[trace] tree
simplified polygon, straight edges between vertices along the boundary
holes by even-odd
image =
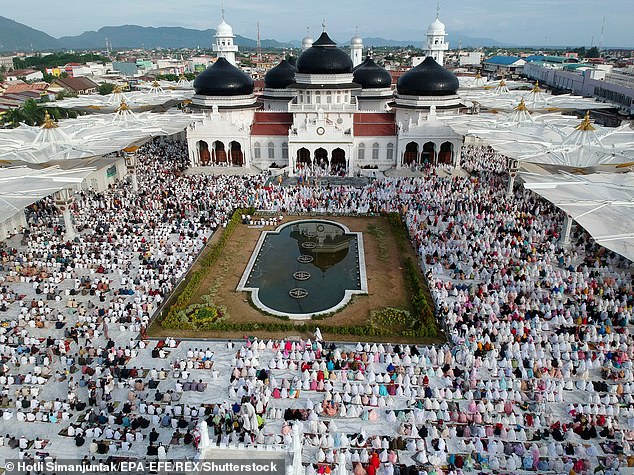
[[[116,86],[114,83],[103,82],[105,83],[100,84],[98,88],[98,93],[102,95],[107,95],[113,92],[113,91]]]
[[[585,57],[588,58],[600,58],[600,52],[598,48],[596,47],[591,47],[586,53]]]

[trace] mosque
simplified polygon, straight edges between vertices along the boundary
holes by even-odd
[[[300,58],[284,59],[265,75],[263,94],[255,95],[253,79],[236,66],[236,47],[232,28],[223,19],[216,31],[214,49],[218,56],[217,61],[198,76],[194,83],[195,94],[190,108],[204,112],[204,119],[189,126],[186,132],[192,166],[221,166],[256,167],[262,169],[286,167],[290,175],[309,173],[351,176],[425,164],[458,165],[463,138],[436,119],[441,115],[463,113],[466,109],[457,93],[459,84],[456,76],[443,67],[444,53],[448,48],[444,24],[437,17],[427,30],[426,59],[399,77],[394,90],[391,74],[369,56],[363,61],[363,42],[357,35],[350,41],[350,54],[339,48],[324,29],[317,41],[304,37]]]

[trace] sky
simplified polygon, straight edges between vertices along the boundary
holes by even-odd
[[[634,47],[634,37],[631,24],[634,17],[634,0],[440,0],[440,18],[448,28],[450,45],[455,46],[462,35],[491,38],[499,42],[520,45],[595,46],[599,44],[604,16],[605,22],[603,46]],[[427,27],[435,18],[437,0],[358,0],[354,2],[347,0],[226,0],[224,4],[226,21],[234,28],[234,34],[256,39],[256,23],[260,23],[261,37],[283,41],[300,40],[306,35],[307,27],[318,36],[324,19],[330,36],[341,42],[353,37],[357,26],[361,37],[380,37],[397,40],[423,40]],[[220,19],[221,4],[220,0],[89,0],[65,0],[63,7],[48,0],[32,0],[26,8],[20,1],[0,0],[0,15],[43,31],[55,37],[72,36],[104,26],[131,24],[146,26],[177,26],[199,29],[215,28]]]

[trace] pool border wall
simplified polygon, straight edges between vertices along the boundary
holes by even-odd
[[[269,314],[280,317],[287,317],[291,320],[308,320],[315,316],[327,315],[338,311],[347,305],[354,295],[367,294],[368,290],[363,236],[363,232],[353,232],[345,225],[332,220],[320,219],[305,219],[301,220],[290,221],[282,224],[272,231],[263,231],[258,240],[236,289],[236,291],[250,292],[252,301],[257,308]],[[357,248],[359,268],[360,286],[360,290],[354,290],[346,289],[342,300],[334,306],[322,311],[304,314],[283,312],[273,309],[265,305],[259,298],[259,287],[246,287],[246,283],[256,261],[266,237],[270,234],[279,234],[282,229],[289,226],[301,223],[316,222],[330,223],[343,229],[346,235],[353,235],[357,237]]]

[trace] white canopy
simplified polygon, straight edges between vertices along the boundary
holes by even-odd
[[[494,114],[489,113],[448,117],[444,119],[458,134],[478,136],[500,153],[524,162],[565,167],[592,167],[604,165],[621,165],[634,162],[634,132],[629,122],[617,128],[602,127],[592,124],[588,116],[582,121],[573,116],[566,116],[559,114],[531,114],[524,101],[517,105],[512,113]]]
[[[0,223],[10,219],[25,208],[39,200],[62,189],[77,186],[88,176],[95,171],[95,168],[77,168],[69,170],[64,170],[56,166],[39,169],[32,169],[25,166],[20,167],[0,168]]]
[[[112,94],[104,95],[97,94],[83,95],[73,98],[68,98],[52,103],[56,107],[79,110],[94,113],[110,113],[117,110],[122,100],[126,102],[132,111],[138,112],[150,110],[168,105],[174,105],[180,102],[191,100],[194,93],[191,83],[182,80],[177,83],[161,82],[154,81],[140,85],[142,91],[122,92],[120,88],[115,88]]]
[[[23,124],[15,129],[7,130],[0,130],[0,161],[31,163],[35,164],[99,156],[123,150],[128,147],[141,144],[153,137],[171,135],[182,131],[195,120],[202,119],[202,115],[188,114],[175,110],[162,113],[153,113],[149,112],[134,114],[124,102],[119,105],[117,114],[99,115],[89,115],[61,121],[56,123],[48,118],[42,127],[34,127]]]
[[[520,173],[525,187],[534,191],[567,213],[592,236],[597,243],[629,259],[634,262],[634,172],[626,173],[597,173],[589,175],[575,175],[564,173],[548,175],[533,173]]]
[[[457,92],[466,104],[476,102],[485,108],[494,111],[512,111],[522,99],[531,111],[550,112],[595,109],[607,109],[613,107],[609,104],[599,102],[594,99],[569,94],[553,95],[542,90],[538,84],[534,85],[526,82],[520,83],[516,82],[512,83],[503,80],[495,85],[489,84],[479,88],[470,85],[465,81],[465,87]]]

